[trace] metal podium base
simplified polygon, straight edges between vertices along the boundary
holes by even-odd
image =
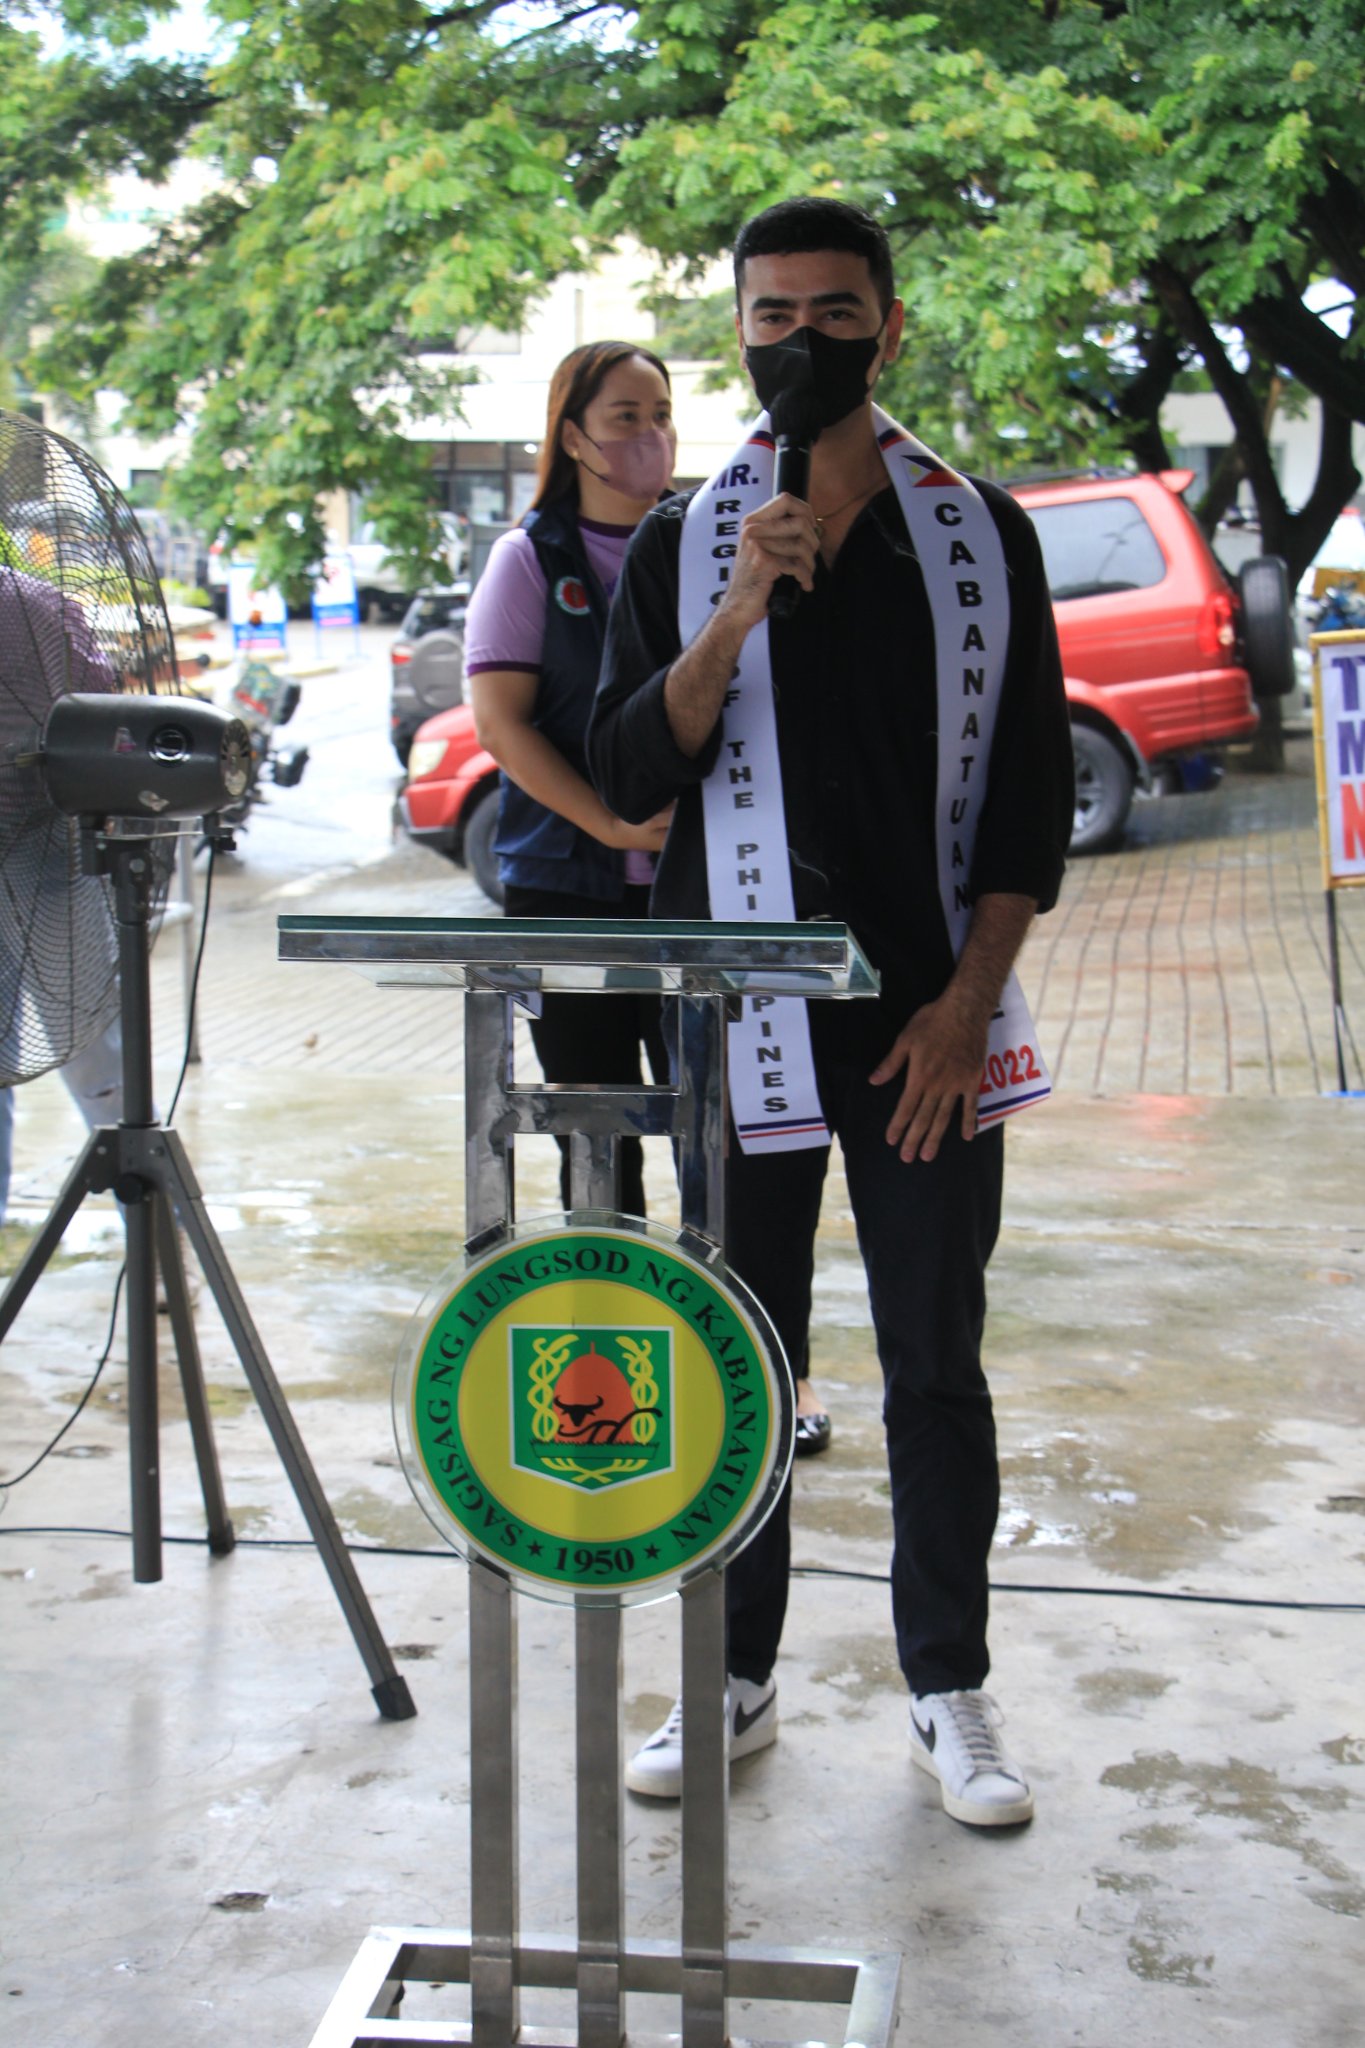
[[[380,2048],[383,2043],[405,2043],[410,2048],[443,2048],[475,2039],[470,2021],[408,2021],[398,2016],[407,1984],[460,1985],[470,1981],[471,1938],[468,1932],[406,1928],[375,1928],[362,1945],[312,2041],[311,2048]],[[843,2048],[888,2048],[896,2021],[901,1958],[898,1952],[848,1954],[804,1948],[777,1948],[761,1955],[731,1953],[725,1962],[725,1996],[750,2000],[847,2006]],[[625,1991],[675,1997],[682,1993],[683,1964],[678,1950],[665,1943],[640,1941],[622,1945],[621,1984]],[[578,1985],[579,1952],[573,1945],[534,1938],[515,1949],[516,1980],[525,1989],[574,1990]],[[576,2030],[520,2025],[514,2038],[520,2048],[579,2048]],[[673,2048],[683,2034],[643,2035],[624,2033],[623,2048]],[[739,2037],[730,2037],[730,2048],[757,2048]]]
[[[792,1395],[776,1334],[725,1263],[726,1014],[734,998],[874,994],[877,979],[843,926],[656,925],[647,921],[389,920],[281,919],[281,958],[347,960],[384,984],[461,986],[465,992],[466,1279],[496,1266],[491,1294],[450,1292],[395,1391],[403,1417],[420,1385],[438,1470],[457,1472],[472,1528],[424,1484],[433,1471],[415,1428],[399,1437],[418,1498],[469,1562],[470,1930],[375,1929],[366,1940],[313,2039],[313,2048],[470,2043],[473,2048],[634,2048],[645,2042],[729,2048],[728,2000],[848,2008],[843,2048],[889,2048],[898,2006],[900,1955],[729,1948],[728,1791],[723,1530],[745,1541],[772,1506],[791,1457]],[[680,1596],[682,1646],[681,1937],[676,1945],[625,1939],[621,1619],[639,1559],[618,1534],[594,1536],[587,1506],[544,1541],[593,1582],[559,1581],[575,1605],[575,1805],[577,1941],[562,1944],[521,1934],[516,1599],[521,1590],[555,1598],[534,1519],[502,1507],[499,1491],[517,1431],[490,1439],[486,1467],[463,1443],[465,1405],[481,1418],[510,1401],[508,1360],[535,1323],[502,1321],[502,1306],[565,1271],[611,1275],[610,1288],[588,1280],[582,1316],[565,1306],[562,1321],[583,1329],[651,1365],[651,1347],[613,1297],[634,1295],[663,1352],[685,1301],[694,1415],[728,1413],[725,1387],[747,1375],[745,1411],[716,1431],[727,1479],[714,1485],[684,1459],[660,1471],[690,1473],[659,1531],[695,1543],[688,1498],[717,1547],[668,1561],[646,1519],[639,1541]],[[514,995],[626,991],[677,996],[672,1086],[519,1086],[514,1077]],[[667,1138],[674,1145],[683,1228],[675,1237],[619,1213],[619,1141],[623,1136]],[[571,1211],[550,1233],[516,1223],[513,1140],[518,1132],[568,1140]],[[469,1985],[468,2019],[400,2017],[407,1986]],[[676,2002],[680,2032],[633,2034],[626,2025],[626,1994]],[[496,1517],[529,1542],[524,1559],[478,1539]],[[522,2023],[522,1992],[561,1993],[544,2004],[551,2025]],[[750,1487],[747,1436],[753,1425],[772,1458]],[[597,1390],[580,1410],[564,1391],[575,1430],[610,1397]],[[539,1273],[517,1263],[538,1243],[558,1248]],[[624,1442],[618,1410],[604,1408],[613,1459]],[[647,1275],[633,1267],[628,1247],[649,1252]]]

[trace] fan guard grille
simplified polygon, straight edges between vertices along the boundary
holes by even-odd
[[[46,788],[36,746],[53,702],[70,691],[180,694],[171,628],[146,540],[131,509],[99,467],[76,445],[22,417],[0,411],[0,1085],[30,1079],[64,1063],[101,1033],[118,1011],[117,939],[109,880],[82,871],[79,824],[55,809]],[[163,904],[174,856],[174,841],[149,842],[157,873],[154,910]]]

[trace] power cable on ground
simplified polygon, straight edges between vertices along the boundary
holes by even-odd
[[[1122,1587],[990,1581],[992,1594],[1035,1595],[1153,1601],[1164,1603],[1308,1613],[1365,1613],[1365,1603],[1350,1601],[1316,1601],[1280,1599],[1144,1587]],[[79,1536],[122,1541],[131,1541],[131,1531],[71,1525],[0,1526],[0,1536]],[[344,1544],[349,1554],[461,1562],[459,1554],[452,1549],[350,1542]],[[890,1585],[889,1573],[826,1566],[792,1565],[792,1578],[822,1578]],[[236,1548],[283,1551],[315,1548],[310,1538],[237,1537]],[[168,1545],[207,1550],[207,1536],[164,1535],[161,1540]]]

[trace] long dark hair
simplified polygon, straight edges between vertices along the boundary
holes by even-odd
[[[620,341],[600,341],[581,346],[563,359],[553,373],[549,391],[546,427],[539,458],[537,489],[530,508],[538,510],[563,496],[577,494],[577,466],[562,446],[562,428],[566,419],[581,427],[584,414],[601,389],[609,372],[622,362],[639,356],[658,369],[671,392],[671,382],[665,362],[645,347]]]

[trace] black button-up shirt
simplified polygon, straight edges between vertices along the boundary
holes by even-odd
[[[883,977],[882,1002],[847,1006],[860,1013],[874,1059],[918,1007],[943,992],[954,962],[940,899],[935,841],[938,699],[933,627],[927,592],[894,490],[888,486],[858,518],[830,569],[818,563],[814,591],[802,597],[790,619],[770,622],[776,717],[796,915],[846,921]],[[604,801],[621,817],[640,822],[676,798],[678,809],[657,873],[652,906],[659,917],[706,918],[709,914],[701,787],[718,754],[719,726],[696,759],[677,749],[664,709],[664,679],[682,649],[677,616],[679,547],[688,498],[674,498],[647,515],[632,541],[614,598],[600,683],[587,737],[590,768]],[[1056,900],[1073,819],[1072,760],[1067,709],[1050,600],[1033,525],[1007,492],[977,483],[1002,535],[1010,592],[1010,634],[989,769],[970,876],[970,894],[1018,893],[1049,909]]]

